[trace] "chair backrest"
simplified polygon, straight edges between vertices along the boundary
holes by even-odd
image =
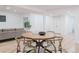
[[[47,31],[47,33],[56,33],[53,31]]]
[[[47,31],[46,34],[46,35],[50,35],[55,36],[55,32],[51,31]]]

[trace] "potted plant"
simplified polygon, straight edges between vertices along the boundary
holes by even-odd
[[[25,21],[24,24],[24,26],[27,32],[31,27],[30,22],[29,21]]]

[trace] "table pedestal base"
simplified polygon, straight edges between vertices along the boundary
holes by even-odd
[[[40,41],[34,40],[32,41],[36,42],[36,48],[38,48],[38,53],[40,53],[40,49],[42,46],[42,48],[50,53],[51,53],[53,52],[49,50],[44,47],[43,44],[46,40],[41,40],[43,41],[38,40]]]

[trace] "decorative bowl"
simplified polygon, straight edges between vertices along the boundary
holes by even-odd
[[[39,35],[43,36],[47,33],[44,32],[39,32]]]

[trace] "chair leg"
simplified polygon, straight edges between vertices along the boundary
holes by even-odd
[[[47,46],[43,47],[45,48],[44,50],[44,53],[46,53],[46,50],[45,50],[47,48]]]
[[[17,39],[17,53],[20,52],[20,41],[21,40]]]
[[[61,44],[62,40],[59,40],[59,50],[61,54],[62,52],[62,45]]]
[[[23,48],[23,54],[25,51],[25,45]]]
[[[34,53],[36,53],[36,47],[32,47],[34,48]]]
[[[52,41],[50,41],[54,48],[54,52],[56,53],[57,51],[56,47]]]
[[[25,51],[25,39],[24,37],[23,44],[23,54]]]
[[[28,46],[31,47],[31,41],[28,41]]]

